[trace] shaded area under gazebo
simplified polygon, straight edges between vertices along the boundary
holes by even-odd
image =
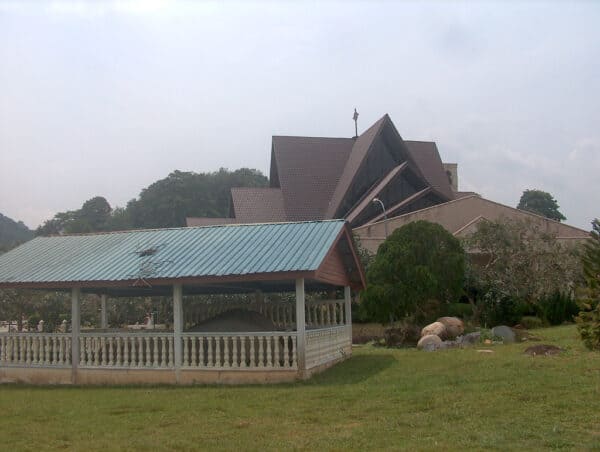
[[[116,384],[129,383],[232,383],[286,381],[305,378],[351,355],[351,287],[359,291],[364,285],[364,278],[348,227],[343,220],[312,222],[238,225],[121,232],[36,238],[0,257],[0,288],[67,290],[71,292],[71,327],[68,333],[0,333],[0,381],[18,381],[34,383]],[[120,297],[144,297],[171,295],[173,302],[173,330],[150,330],[139,333],[107,330],[106,313],[107,299],[117,304]],[[249,294],[237,300],[208,305],[194,312],[195,328],[185,329],[184,317],[187,296],[199,294]],[[81,296],[86,293],[99,294],[102,300],[101,329],[82,331],[80,327]],[[330,299],[315,298],[307,301],[306,292],[328,293]],[[284,301],[269,294],[295,293],[294,301]]]

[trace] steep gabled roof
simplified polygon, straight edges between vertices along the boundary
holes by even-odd
[[[285,212],[282,190],[278,188],[249,188],[235,187],[231,189],[232,202],[236,220],[240,223],[252,223],[283,222],[287,219]]]
[[[271,187],[279,186],[282,193],[287,220],[294,221],[325,219],[327,208],[355,142],[350,138],[292,137],[288,136],[274,136],[272,141],[271,182]]]
[[[454,199],[454,195],[447,175],[445,171],[435,142],[415,141],[403,140],[413,160],[421,173],[428,183],[436,192],[444,197],[448,200]]]
[[[386,114],[362,134],[353,141],[353,146],[337,185],[326,210],[326,218],[331,218],[335,215],[338,208],[342,202],[355,176],[373,143],[386,122],[390,120],[388,115]]]

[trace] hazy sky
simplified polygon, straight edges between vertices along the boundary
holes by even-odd
[[[144,187],[175,169],[200,172],[221,168],[255,167],[268,175],[271,135],[353,136],[353,107],[359,108],[359,132],[388,112],[404,139],[436,141],[443,160],[459,163],[459,187],[514,207],[525,188],[538,188],[553,193],[571,224],[589,229],[589,220],[600,215],[600,2],[471,3],[347,2],[199,3],[168,1],[9,2],[0,0],[0,212],[34,227],[57,212],[79,208],[84,201],[98,194],[106,197],[113,206],[124,205]]]

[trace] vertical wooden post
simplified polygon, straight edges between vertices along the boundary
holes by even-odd
[[[72,372],[72,383],[76,384],[76,379],[80,356],[80,297],[81,292],[80,288],[72,288],[71,295],[71,328],[72,332],[71,337],[71,350]]]
[[[174,361],[176,377],[177,382],[179,382],[180,371],[182,364],[182,343],[183,321],[182,291],[182,284],[175,284],[173,287],[173,311],[174,319],[173,323],[174,331]]]
[[[101,327],[102,329],[106,329],[108,328],[107,309],[107,298],[106,294],[102,294],[101,297]]]
[[[297,342],[297,356],[298,370],[303,372],[306,368],[305,353],[305,295],[304,278],[296,279],[296,320]]]

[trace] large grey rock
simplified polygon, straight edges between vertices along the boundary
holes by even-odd
[[[481,333],[479,332],[472,332],[462,336],[460,342],[462,346],[474,345],[475,344],[479,343],[481,339]]]
[[[436,350],[439,348],[441,348],[443,343],[439,336],[431,334],[422,337],[418,342],[417,347],[419,350],[432,351]]]
[[[442,339],[446,338],[447,334],[445,325],[440,322],[434,322],[424,327],[421,332],[421,337],[424,337],[428,335],[435,335]]]
[[[464,332],[464,324],[462,320],[456,317],[442,317],[436,321],[441,323],[445,326],[446,332],[448,338],[454,338],[463,334]]]
[[[514,343],[516,340],[516,336],[514,332],[510,327],[503,325],[492,328],[491,332],[493,336],[501,337],[504,343]]]

